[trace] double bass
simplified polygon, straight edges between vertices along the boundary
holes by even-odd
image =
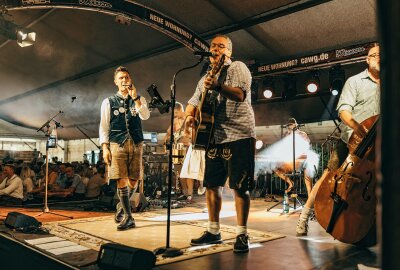
[[[315,214],[318,221],[323,228],[336,239],[344,243],[357,244],[374,228],[376,216],[376,201],[375,188],[376,184],[375,165],[375,142],[379,115],[368,118],[360,124],[367,129],[367,135],[361,139],[353,133],[348,143],[349,153],[346,159],[336,171],[329,172],[322,181],[315,200]]]

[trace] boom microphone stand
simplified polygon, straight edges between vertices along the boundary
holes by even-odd
[[[173,77],[171,88],[171,99],[169,103],[171,108],[171,133],[169,145],[170,150],[169,153],[168,171],[169,175],[168,187],[167,210],[167,229],[166,242],[166,246],[158,248],[153,252],[157,255],[162,254],[163,257],[174,257],[184,254],[181,250],[177,248],[170,247],[170,227],[171,205],[172,178],[172,161],[173,157],[172,150],[172,146],[174,142],[174,136],[173,132],[174,122],[174,111],[176,99],[176,78],[179,73],[185,70],[193,68],[199,65],[203,61],[204,57],[200,57],[202,58],[195,64],[181,69],[176,72]]]
[[[56,148],[57,146],[56,128],[61,125],[53,119],[59,114],[63,112],[61,110],[58,114],[48,120],[38,131],[41,130],[45,133],[47,138],[46,147],[46,156],[45,163],[46,161],[45,180],[45,189],[44,204],[42,212],[35,216],[40,216],[46,213],[47,213],[64,217],[71,219],[73,219],[73,217],[72,216],[68,216],[56,213],[50,211],[48,205],[48,180],[49,170],[48,166],[49,162],[48,156],[49,148]],[[55,122],[53,129],[50,128],[50,124],[52,120],[53,121]],[[47,132],[43,131],[43,127],[47,127]]]

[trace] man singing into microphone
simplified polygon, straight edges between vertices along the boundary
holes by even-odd
[[[103,100],[101,107],[101,118],[99,130],[99,138],[103,151],[103,158],[109,169],[109,180],[117,180],[117,192],[120,202],[117,206],[115,217],[115,222],[119,224],[116,230],[126,230],[135,227],[135,223],[131,214],[131,210],[129,189],[133,190],[137,182],[143,175],[142,167],[143,137],[141,120],[147,120],[150,115],[145,98],[138,95],[127,68],[120,66],[114,71],[114,82],[118,89],[117,93]]]
[[[193,96],[189,101],[185,112],[186,116],[186,130],[190,126],[194,126],[195,121],[194,116],[199,106],[203,89],[214,89],[218,94],[216,103],[213,141],[206,151],[206,162],[204,180],[204,185],[206,189],[206,197],[209,219],[207,230],[198,238],[191,240],[191,245],[204,245],[222,243],[219,218],[222,204],[222,188],[229,177],[229,187],[234,190],[237,219],[237,236],[234,245],[234,252],[249,252],[249,238],[247,232],[247,222],[250,206],[249,190],[253,189],[255,143],[255,121],[254,114],[251,104],[251,73],[244,63],[239,61],[232,62],[230,58],[232,53],[232,43],[229,37],[222,35],[218,35],[211,41],[210,50],[211,54],[210,59],[211,65],[217,64],[223,54],[225,55],[226,75],[217,78],[206,75],[201,78]]]

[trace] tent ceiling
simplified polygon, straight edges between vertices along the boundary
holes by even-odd
[[[33,47],[20,48],[17,43],[0,36],[0,119],[22,126],[36,129],[61,109],[65,113],[56,119],[65,127],[59,131],[59,136],[65,139],[73,139],[85,137],[74,126],[80,126],[90,137],[97,137],[101,101],[116,90],[112,79],[113,69],[122,63],[130,69],[135,84],[141,94],[148,98],[145,89],[152,83],[156,83],[162,96],[168,100],[171,81],[175,71],[196,61],[189,50],[170,37],[146,25],[134,22],[127,26],[115,22],[115,18],[102,13],[73,9],[55,9],[47,10],[29,9],[9,11],[14,22],[20,25],[28,26],[37,32],[37,42]],[[374,0],[292,1],[287,0],[267,1],[263,0],[249,1],[232,0],[188,1],[184,0],[168,1],[157,1],[141,0],[136,2],[158,11],[185,25],[201,36],[208,39],[217,32],[228,33],[233,40],[235,58],[246,62],[271,63],[295,57],[376,40],[376,5]],[[304,122],[319,121],[324,114],[324,108],[318,97],[296,101],[255,105],[256,123],[261,126],[282,124],[292,115]],[[200,67],[179,75],[177,82],[177,99],[184,103],[189,99],[199,78]],[[164,132],[168,126],[168,115],[161,115],[154,110],[150,120],[144,122],[144,130]],[[308,2],[320,2],[320,4],[286,15],[285,10],[292,11]],[[0,127],[0,135],[13,133],[12,125]],[[359,65],[345,71],[348,76],[361,70],[363,66]],[[16,127],[14,132],[27,133]],[[72,95],[78,98],[71,103]]]

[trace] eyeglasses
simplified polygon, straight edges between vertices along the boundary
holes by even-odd
[[[380,54],[378,53],[373,53],[375,54],[368,55],[368,57],[378,59],[376,58],[380,58]]]
[[[225,49],[227,47],[225,45],[220,43],[221,44],[212,43],[210,47],[211,48],[219,47],[217,48],[221,49]]]

